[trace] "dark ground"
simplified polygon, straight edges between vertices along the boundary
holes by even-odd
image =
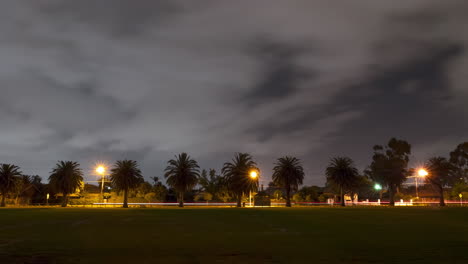
[[[402,208],[337,208],[316,207],[312,208],[247,208],[243,209],[227,208],[198,208],[114,209],[50,208],[0,209],[0,263],[218,263],[425,263],[468,263],[468,208],[441,208],[436,207]]]

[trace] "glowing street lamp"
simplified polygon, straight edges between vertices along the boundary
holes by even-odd
[[[376,183],[374,186],[374,189],[378,191],[382,190],[382,186],[380,184]]]
[[[256,179],[258,176],[258,172],[254,170],[252,171],[251,171],[249,175],[252,179]]]
[[[425,177],[429,174],[428,173],[425,169],[421,169],[418,171],[418,175],[421,177]]]
[[[104,174],[106,170],[104,166],[101,165],[96,168],[96,172],[100,175],[104,175]]]

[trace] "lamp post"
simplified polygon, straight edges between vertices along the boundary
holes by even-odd
[[[258,177],[259,176],[257,171],[255,170],[251,170],[253,171],[250,171],[249,175],[252,180],[256,180]],[[252,197],[251,190],[249,190],[249,205],[251,208],[252,204]]]
[[[420,169],[418,172],[418,176],[421,177],[425,177],[429,174],[428,173],[425,169]],[[419,199],[418,190],[418,177],[415,177],[415,182],[416,194],[416,198]]]
[[[99,175],[101,175],[101,196],[104,202],[104,200],[103,194],[104,188],[105,176],[106,168],[103,166],[101,165],[96,168],[96,173]]]
[[[378,183],[377,182],[374,186],[374,189],[380,193],[379,199],[378,200],[378,204],[380,205],[382,197],[381,198],[382,194],[382,185]]]

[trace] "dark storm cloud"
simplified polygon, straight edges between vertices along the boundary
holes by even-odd
[[[414,144],[414,159],[420,161],[431,155],[445,155],[461,141],[467,139],[467,106],[468,94],[466,73],[468,36],[465,32],[468,20],[462,10],[468,8],[466,1],[405,1],[379,2],[368,0],[350,3],[298,0],[273,2],[264,0],[244,1],[132,1],[128,0],[82,1],[4,1],[0,5],[0,85],[2,93],[0,100],[0,162],[18,163],[26,173],[46,176],[58,159],[78,160],[88,172],[95,162],[131,158],[139,161],[146,176],[160,176],[167,160],[183,150],[201,162],[201,167],[218,169],[237,151],[252,152],[268,179],[273,160],[283,154],[296,155],[304,161],[307,174],[306,183],[323,184],[323,167],[332,155],[348,155],[356,159],[361,169],[368,163],[372,145],[385,143],[392,136],[404,137]]]

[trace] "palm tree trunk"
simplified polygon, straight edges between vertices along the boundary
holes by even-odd
[[[291,200],[290,193],[291,192],[290,188],[291,190],[290,186],[287,186],[286,191],[286,207],[291,207]]]
[[[383,193],[383,189],[381,189],[379,194],[379,198],[382,202]]]
[[[389,187],[389,206],[395,206],[395,198],[394,200],[395,192],[395,187],[391,185]]]
[[[238,208],[242,207],[241,200],[242,195],[237,195],[237,206]]]
[[[62,198],[62,202],[61,207],[66,207],[68,202],[68,194],[66,193],[64,193]]]
[[[177,206],[181,207],[184,207],[184,194],[185,193],[181,192],[179,194],[179,205]]]
[[[0,207],[6,207],[6,202],[5,201],[6,197],[5,193],[2,193],[2,197],[0,205]]]
[[[123,208],[128,208],[128,189],[124,189],[124,195]]]
[[[340,188],[340,192],[341,206],[344,206],[342,207],[346,206],[344,196],[343,188],[341,186]]]
[[[439,204],[441,205],[439,206],[444,206],[446,205],[444,199],[443,187],[441,186],[439,186],[440,200]]]

